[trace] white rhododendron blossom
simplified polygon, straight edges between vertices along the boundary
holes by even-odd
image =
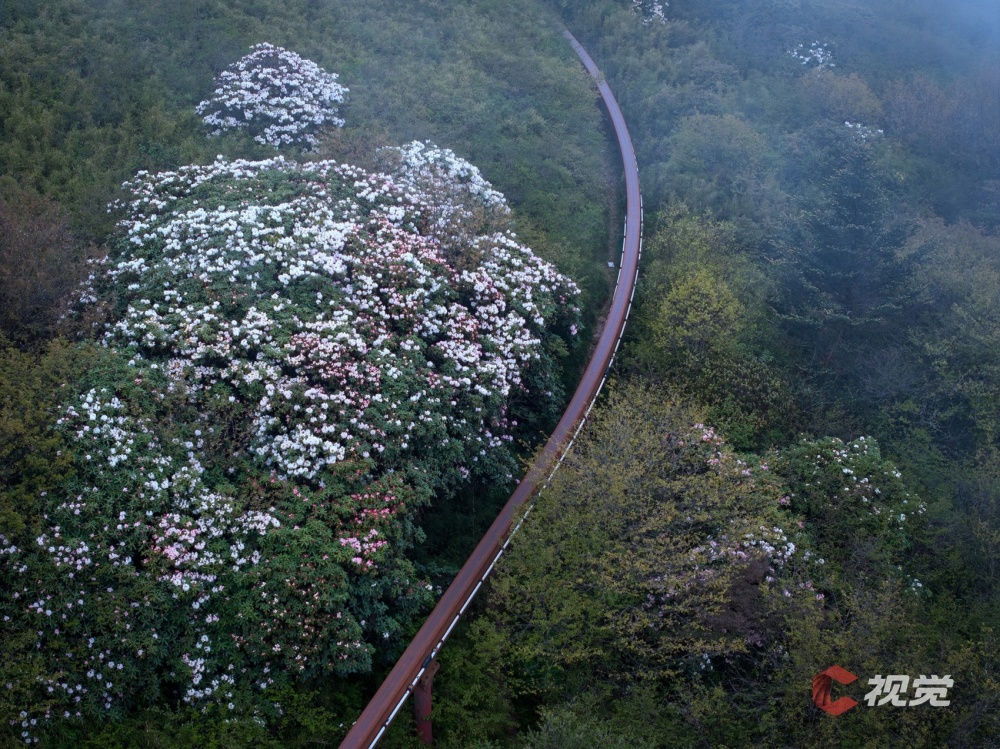
[[[494,188],[482,175],[479,169],[450,150],[418,141],[414,141],[401,147],[386,147],[379,150],[378,160],[381,167],[392,174],[409,198],[423,204],[428,212],[435,233],[446,248],[458,243],[466,245],[469,232],[475,233],[503,222],[510,212],[505,196]]]
[[[795,48],[788,50],[788,54],[804,65],[816,68],[832,68],[836,66],[833,61],[833,53],[827,44],[814,41],[807,49],[803,43],[798,44]]]
[[[884,130],[859,123],[853,123],[849,121],[845,121],[844,125],[851,130],[858,140],[863,141],[880,138],[884,135]]]
[[[657,2],[657,0],[632,0],[632,8],[633,12],[643,17],[643,21],[644,25],[648,25],[654,21],[662,24],[666,23],[665,9],[670,6],[668,2]]]
[[[265,711],[273,708],[273,689],[319,674],[367,671],[376,645],[395,639],[432,596],[404,552],[414,544],[413,509],[472,481],[505,482],[517,466],[509,446],[517,428],[557,391],[558,374],[545,342],[556,334],[571,338],[579,321],[578,288],[506,231],[468,232],[459,242],[441,231],[442,202],[453,216],[483,205],[506,213],[505,200],[473,168],[447,151],[410,144],[395,174],[369,172],[331,162],[225,161],[156,174],[140,173],[126,188],[118,249],[97,271],[87,296],[114,309],[102,339],[107,356],[63,407],[57,426],[76,456],[76,473],[63,492],[47,497],[46,527],[28,544],[0,537],[0,574],[15,596],[0,608],[16,631],[31,632],[40,673],[15,688],[35,719],[93,716],[139,704],[143,695],[174,689],[188,703]]]
[[[315,478],[323,468],[351,456],[396,455],[417,449],[428,430],[439,447],[457,439],[490,448],[506,438],[501,405],[521,386],[523,371],[542,354],[540,335],[547,318],[577,293],[577,287],[507,234],[477,236],[468,248],[479,260],[478,267],[452,268],[440,252],[438,240],[414,229],[424,198],[412,185],[400,187],[389,177],[327,162],[303,166],[279,160],[223,163],[141,178],[131,185],[135,197],[124,225],[136,252],[109,269],[110,278],[120,285],[139,284],[109,337],[114,346],[135,346],[142,355],[168,357],[170,370],[192,390],[206,392],[222,382],[234,387],[241,402],[254,402],[252,452],[283,477]],[[215,205],[194,200],[183,207],[176,204],[212,182],[225,182],[232,193],[249,192],[244,198]],[[296,188],[267,206],[253,192],[259,179],[288,175]],[[227,303],[225,295],[234,285],[241,288],[239,304]]]
[[[300,143],[315,144],[318,131],[325,126],[343,127],[344,121],[337,116],[337,105],[343,103],[348,89],[337,83],[338,75],[324,71],[314,63],[280,47],[264,43],[253,46],[252,52],[224,71],[217,78],[217,86],[211,98],[200,103],[195,109],[213,129],[212,134],[217,135],[232,129],[246,129],[260,144],[278,147]]]
[[[380,150],[384,155],[395,154],[399,156],[399,166],[393,170],[394,176],[401,186],[416,194],[440,193],[444,191],[464,194],[474,198],[485,207],[509,211],[504,195],[495,189],[482,175],[479,169],[469,162],[457,156],[453,151],[418,141],[414,141],[402,147],[387,147]]]

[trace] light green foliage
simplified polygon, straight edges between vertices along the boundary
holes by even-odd
[[[661,301],[652,325],[653,343],[661,348],[668,357],[682,366],[702,367],[713,353],[730,349],[740,338],[740,328],[745,322],[739,302],[722,280],[714,277],[709,270],[695,269],[675,282]]]
[[[689,442],[682,426],[696,416],[662,393],[620,383],[592,420],[520,531],[495,578],[486,610],[475,624],[477,640],[488,644],[482,658],[463,649],[457,660],[464,669],[490,671],[493,700],[469,700],[443,689],[443,716],[457,699],[471,712],[466,723],[483,727],[483,738],[502,739],[500,722],[488,728],[475,709],[495,710],[498,704],[541,704],[540,721],[509,746],[575,746],[574,741],[623,741],[659,747],[697,746],[878,747],[886,736],[901,736],[913,747],[976,746],[995,730],[995,635],[970,621],[955,628],[958,602],[943,590],[930,591],[914,574],[912,553],[927,541],[923,508],[872,439],[806,441],[763,458],[732,456],[717,437]],[[952,675],[951,708],[858,708],[837,721],[818,712],[808,697],[813,675],[836,663],[859,675],[859,681],[838,691],[862,701],[877,674]],[[701,553],[711,542],[782,525],[797,549],[780,564],[781,545],[729,546],[727,551],[752,551],[742,562],[728,553],[729,564]],[[662,583],[687,585],[683,594],[664,604]],[[450,726],[438,734],[446,747],[454,744]]]
[[[708,407],[711,420],[722,425],[737,447],[748,448],[774,441],[794,419],[787,388],[778,370],[769,364],[771,343],[760,335],[772,286],[741,254],[742,247],[735,224],[698,218],[683,203],[661,213],[657,218],[658,227],[646,243],[645,256],[652,259],[641,277],[638,309],[629,331],[629,344],[625,350],[625,362],[636,371],[670,383],[687,397]]]
[[[587,430],[542,496],[501,569],[491,595],[499,625],[506,631],[526,690],[548,690],[582,667],[620,684],[635,679],[658,679],[703,662],[698,659],[743,653],[772,639],[773,610],[762,590],[795,577],[800,558],[781,505],[781,487],[766,467],[735,457],[710,428],[697,423],[697,415],[664,393],[639,386],[619,386],[603,409],[593,414]]]

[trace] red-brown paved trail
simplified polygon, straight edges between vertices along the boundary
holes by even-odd
[[[551,476],[572,444],[602,387],[621,338],[631,305],[641,252],[642,208],[636,159],[623,116],[609,87],[593,61],[567,29],[565,35],[595,81],[615,130],[624,166],[627,204],[623,249],[618,278],[608,317],[592,357],[566,410],[534,463],[484,536],[341,744],[341,749],[366,749],[375,745],[409,696],[504,551],[530,509],[526,504]]]

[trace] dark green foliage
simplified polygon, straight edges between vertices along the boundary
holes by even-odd
[[[628,344],[622,357],[629,370],[671,384],[691,400],[707,406],[709,420],[724,427],[733,444],[742,449],[781,442],[794,429],[796,416],[788,384],[773,363],[776,342],[768,339],[765,312],[775,288],[744,256],[746,246],[735,223],[698,219],[685,204],[678,204],[656,216],[658,229],[646,237],[644,257],[650,259],[641,277],[636,313],[628,331]]]
[[[648,680],[650,632],[615,629],[625,616],[644,621],[620,583],[650,549],[680,534],[650,531],[658,512],[643,505],[643,483],[669,469],[670,453],[648,447],[644,477],[626,477],[632,458],[615,454],[602,415],[587,428],[606,452],[600,468],[544,498],[519,534],[484,617],[507,643],[500,692],[510,699],[523,732],[516,740],[494,733],[490,744],[516,747],[557,734],[567,744],[601,726],[605,744],[620,736],[668,747],[997,746],[997,557],[1000,550],[997,345],[996,138],[998,17],[989,4],[882,1],[844,5],[801,0],[670,2],[665,24],[633,11],[630,1],[552,2],[603,68],[628,120],[639,158],[647,220],[641,282],[620,363],[631,376],[671,386],[742,450],[778,449],[747,463],[766,462],[786,489],[780,502],[811,562],[793,571],[813,597],[810,606],[770,600],[752,576],[732,583],[713,600],[730,622],[767,621],[770,646],[711,660],[707,669],[682,669],[677,664],[700,657],[688,624],[669,620],[666,648],[677,647],[671,680]],[[859,708],[835,720],[811,706],[811,676],[835,662],[862,677],[843,692],[861,700],[874,674],[946,674],[956,679],[950,709]],[[618,520],[638,506],[650,532],[628,534],[630,553],[616,556]],[[834,55],[822,65],[794,58],[788,51],[815,41]],[[702,479],[688,476],[685,495],[707,501]],[[647,414],[639,426],[621,429],[637,441],[658,417]],[[630,406],[612,397],[610,410],[625,422]],[[592,458],[586,437],[576,447]],[[559,470],[580,471],[585,459]]]
[[[85,259],[95,251],[84,252],[71,234],[64,215],[57,204],[26,191],[13,190],[7,195],[0,194],[0,332],[23,347],[29,347],[52,336],[68,310],[71,294],[89,272]]]
[[[915,268],[913,283],[916,297],[908,331],[912,344],[911,355],[924,375],[910,389],[910,402],[926,414],[925,427],[933,431],[942,448],[953,454],[991,453],[998,445],[1000,419],[997,398],[1000,387],[1000,363],[996,359],[1000,322],[1000,301],[996,292],[1000,274],[998,259],[1000,240],[995,233],[985,233],[965,222],[949,226],[938,219],[922,223],[905,248]]]
[[[768,160],[766,140],[745,121],[731,114],[717,115],[696,114],[681,119],[667,145],[671,155],[664,168],[671,176],[664,188],[673,199],[686,201],[697,213],[706,212],[745,213],[752,210],[757,194],[761,191],[758,182]]]
[[[521,749],[587,749],[598,746],[613,749],[645,749],[654,745],[638,739],[630,733],[620,733],[613,727],[609,726],[600,719],[579,714],[569,707],[560,707],[552,709],[542,709],[539,727],[525,734],[520,745]]]
[[[801,514],[814,541],[813,551],[831,565],[825,572],[834,578],[845,577],[867,585],[882,577],[886,570],[903,565],[915,544],[915,537],[924,525],[925,504],[908,490],[895,467],[883,460],[880,449],[874,440],[860,437],[848,444],[832,437],[816,441],[804,441],[783,451],[775,463],[775,468],[788,482],[791,509]]]
[[[639,155],[647,218],[645,268],[621,362],[629,373],[681,393],[663,412],[650,403],[640,419],[615,400],[627,439],[637,441],[669,418],[718,422],[732,445],[759,455],[724,458],[770,469],[750,493],[656,444],[633,466],[604,438],[599,472],[560,480],[572,488],[529,519],[480,619],[457,631],[444,651],[435,694],[436,735],[442,746],[572,746],[991,747],[1000,735],[996,652],[1000,539],[1000,374],[997,308],[997,46],[1000,24],[988,3],[870,0],[860,5],[800,0],[671,0],[666,23],[644,23],[625,0],[557,0],[550,3],[595,56],[623,107]],[[345,128],[320,145],[319,154],[367,162],[377,147],[419,137],[455,149],[512,199],[525,242],[585,282],[589,309],[597,309],[606,281],[581,259],[603,244],[607,176],[619,170],[602,147],[592,89],[545,11],[529,1],[354,3],[335,0],[139,3],[117,0],[0,0],[0,223],[4,228],[0,254],[31,259],[0,271],[1,324],[18,346],[0,352],[0,532],[30,541],[37,532],[41,493],[82,477],[51,421],[62,383],[102,376],[104,355],[51,342],[63,298],[86,267],[79,263],[113,226],[104,206],[135,170],[271,153],[239,135],[207,141],[192,106],[208,94],[213,76],[261,40],[286,46],[335,72],[351,90]],[[300,746],[338,740],[413,627],[389,616],[377,598],[406,590],[356,592],[356,617],[396,628],[371,681],[315,680],[316,691],[280,690],[284,715],[268,715],[267,730],[249,717],[181,710],[171,686],[142,696],[146,707],[102,725],[69,724],[49,738],[51,746]],[[764,495],[779,503],[764,513],[825,564],[789,565],[795,598],[762,585],[758,569],[734,569],[654,620],[642,605],[654,569],[681,576],[685,536],[663,508],[701,501],[701,531],[757,516]],[[837,720],[818,713],[807,697],[812,674],[836,661],[863,677],[847,692],[860,699],[875,673],[951,673],[956,681],[950,709],[857,709]],[[484,492],[457,498],[423,520],[434,535],[415,569],[444,586],[503,494]],[[42,671],[25,632],[5,639],[5,671],[18,688],[0,693],[0,708],[8,712]],[[298,536],[272,538],[286,552],[313,555],[330,543],[322,524],[305,513]],[[238,410],[219,403],[208,459],[246,438]],[[837,67],[804,66],[787,52],[814,39],[828,45]],[[236,489],[253,503],[290,502],[286,488],[244,482]],[[280,584],[299,570],[276,563],[259,569],[260,584]],[[408,708],[385,745],[413,746]],[[318,567],[302,589],[337,599]],[[877,434],[862,456],[856,435]],[[840,437],[802,440],[799,430]]]
[[[211,92],[213,77],[260,40],[287,47],[339,76],[352,93],[342,112],[349,129],[368,135],[375,129],[398,143],[413,139],[436,141],[475,163],[533,221],[559,241],[593,246],[604,238],[599,115],[588,79],[548,16],[529,3],[483,2],[471,9],[447,4],[352,3],[335,0],[282,2],[137,4],[118,0],[60,0],[52,4],[6,3],[0,32],[0,178],[15,179],[59,200],[72,216],[74,228],[100,238],[111,225],[104,208],[119,184],[140,169],[153,171],[211,159],[216,153],[252,157],[274,152],[240,136],[208,140],[193,107]]]
[[[927,419],[937,449],[973,451],[974,418],[953,399],[928,395],[940,386],[924,376],[942,359],[914,339],[911,325],[920,320],[918,337],[925,342],[929,310],[918,291],[926,285],[927,244],[909,241],[921,214],[938,209],[948,222],[965,217],[987,236],[995,224],[995,107],[1000,106],[995,84],[996,50],[985,41],[998,33],[996,18],[967,2],[946,13],[923,3],[905,5],[873,1],[860,7],[800,2],[670,4],[666,22],[644,22],[626,3],[595,1],[561,5],[569,23],[603,66],[629,121],[638,154],[648,217],[663,200],[683,201],[697,214],[729,222],[739,241],[713,265],[710,283],[726,282],[754,322],[728,332],[730,354],[713,356],[711,379],[700,375],[694,388],[740,444],[749,447],[764,434],[780,434],[740,412],[760,415],[773,407],[740,405],[736,393],[781,380],[796,404],[784,426],[786,437],[801,429],[845,437],[878,428],[885,438],[906,440],[899,428]],[[660,308],[666,289],[694,291],[689,282],[668,282],[640,297],[640,309]],[[634,356],[649,366],[656,357],[641,314]],[[798,46],[822,45],[833,56],[822,64],[788,54]],[[692,366],[675,358],[669,370],[673,381],[691,382]],[[739,383],[735,393],[717,392],[710,380]],[[670,274],[689,278],[681,258]],[[757,361],[732,357],[734,351],[751,352]],[[656,235],[647,234],[647,246],[656,252]],[[656,260],[647,273],[663,277]],[[975,276],[959,263],[957,275]],[[948,37],[929,39],[929,28]],[[985,394],[989,386],[978,383],[974,392]]]
[[[938,214],[950,220],[966,217],[986,226],[997,227],[1000,202],[995,185],[1000,156],[1000,100],[996,93],[1000,69],[995,63],[942,86],[921,74],[893,82],[886,87],[886,122],[891,132],[915,152],[912,161],[917,187]]]

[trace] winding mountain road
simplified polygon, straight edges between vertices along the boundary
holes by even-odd
[[[375,746],[410,694],[417,691],[421,678],[436,671],[435,657],[531,510],[533,495],[547,483],[572,445],[603,386],[619,344],[631,308],[641,251],[642,227],[642,207],[637,165],[630,137],[617,102],[595,63],[567,29],[564,33],[597,85],[615,131],[624,166],[627,204],[623,247],[616,286],[607,320],[592,357],[566,410],[541,452],[502,510],[341,744],[341,749],[361,749]]]

